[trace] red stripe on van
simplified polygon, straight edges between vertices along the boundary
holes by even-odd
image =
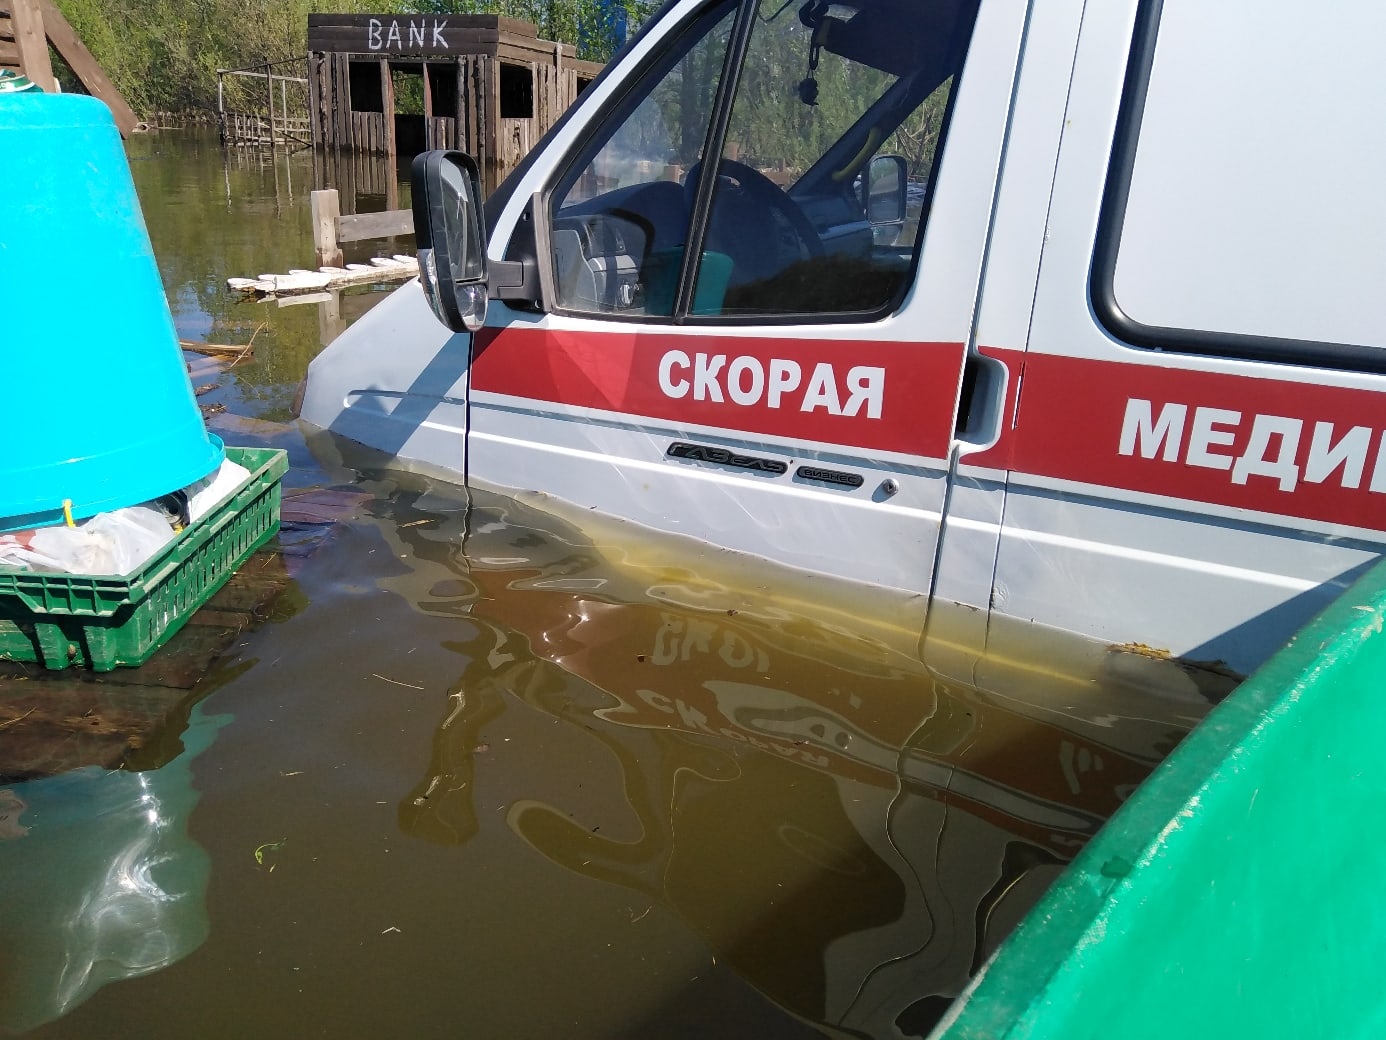
[[[1370,390],[985,348],[984,352],[1006,362],[1020,399],[1008,411],[1014,422],[994,448],[967,458],[970,464],[1136,492],[1386,531],[1386,454],[1383,450],[1383,429],[1386,425],[1386,394]],[[1165,459],[1167,443],[1148,429],[1170,407],[1183,405],[1182,431],[1173,459]],[[1153,422],[1121,454],[1123,426],[1134,425],[1127,408],[1148,412]],[[1206,422],[1202,439],[1194,432],[1200,409]],[[1335,465],[1330,455],[1347,438]],[[1313,454],[1319,461],[1312,471],[1307,467]],[[1382,490],[1371,490],[1374,476]],[[1317,432],[1320,450],[1312,449]]]
[[[756,338],[715,333],[682,334],[641,331],[556,331],[510,326],[479,332],[471,379],[476,391],[730,431],[944,458],[948,451],[964,351],[961,343],[909,343],[838,339]],[[796,365],[800,377],[794,389],[782,389],[772,406],[771,365],[776,360]],[[735,372],[742,404],[734,400],[728,381]],[[817,374],[819,393],[811,400],[804,399]],[[856,383],[856,415],[845,415]],[[790,382],[780,365],[781,384]]]

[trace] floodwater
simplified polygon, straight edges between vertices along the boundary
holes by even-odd
[[[264,625],[246,634],[197,688],[148,769],[74,772],[0,789],[0,1030],[40,1037],[535,1037],[596,1038],[922,1036],[1083,843],[1209,706],[1172,664],[1147,660],[921,662],[921,608],[575,513],[541,496],[473,492],[408,473],[291,422],[290,402],[305,365],[326,337],[380,294],[329,307],[232,303],[224,278],[310,265],[306,192],[314,175],[310,157],[228,158],[205,136],[167,134],[131,144],[132,165],[182,337],[256,344],[255,358],[227,370],[202,402],[226,406],[210,424],[231,443],[288,447],[293,467],[285,485],[358,492],[360,504],[294,567],[294,580]],[[955,679],[975,672],[990,677],[985,689]]]

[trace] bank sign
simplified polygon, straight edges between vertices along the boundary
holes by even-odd
[[[370,17],[367,22],[364,51],[408,52],[446,50],[452,49],[447,37],[448,18],[412,18],[406,19]]]
[[[329,14],[325,15],[309,15],[308,50],[391,55],[447,56],[475,52],[479,43],[496,40],[497,33],[528,26],[503,17],[467,15],[414,15],[410,16]]]

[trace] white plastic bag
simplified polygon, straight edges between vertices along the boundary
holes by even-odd
[[[189,521],[194,522],[213,511],[248,480],[251,472],[244,467],[227,459],[210,475],[188,486],[185,490],[188,498]]]
[[[40,572],[126,575],[132,573],[167,546],[176,535],[167,511],[153,502],[97,514],[70,527],[59,525],[0,535],[0,566]],[[187,499],[189,523],[194,523],[215,510],[249,480],[249,469],[226,459],[216,471],[183,489]]]
[[[171,542],[176,534],[160,509],[143,504],[100,514],[80,522],[75,527],[52,526],[0,537],[0,565],[36,571],[78,574],[127,574],[136,570]]]

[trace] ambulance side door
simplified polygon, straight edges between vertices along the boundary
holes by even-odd
[[[1379,4],[1338,4],[1307,28],[1292,3],[1124,0],[1084,8],[1059,146],[1051,170],[1052,193],[1024,352],[1013,341],[992,343],[1021,386],[996,449],[972,463],[1005,472],[1006,487],[990,607],[988,647],[1028,630],[1052,647],[1062,632],[1108,646],[1173,656],[1217,687],[1226,675],[1248,674],[1381,555],[1386,529],[1379,498],[1386,486],[1382,409],[1386,393],[1385,198],[1374,174],[1386,159],[1386,138],[1359,129],[1386,82],[1376,50],[1386,19]]]
[[[475,342],[470,391],[469,480],[543,490],[571,502],[805,569],[920,594],[930,589],[986,237],[1026,8],[1009,0],[867,0],[847,8],[812,0],[724,0],[678,6],[627,54],[628,72],[601,80],[544,155],[523,174],[491,234],[492,259],[535,257],[545,286],[541,305],[493,304]]]

